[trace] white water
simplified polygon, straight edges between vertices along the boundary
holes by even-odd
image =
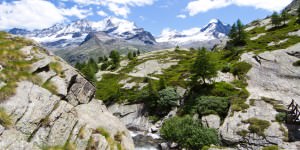
[[[145,143],[142,145],[136,145],[135,150],[159,150],[156,146],[150,143],[147,143],[147,141],[142,141]],[[159,135],[155,134],[149,134],[151,133],[146,134],[143,132],[134,131],[130,131],[130,134],[134,140],[134,137],[139,136],[145,136],[152,137],[154,139],[159,139],[160,137]]]

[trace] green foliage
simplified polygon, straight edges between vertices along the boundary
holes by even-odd
[[[140,50],[137,51],[137,56],[140,56]]]
[[[294,61],[293,66],[298,67],[300,67],[300,60],[299,60],[295,62]]]
[[[241,79],[243,78],[246,73],[247,75],[247,73],[251,68],[252,66],[249,64],[245,62],[238,62],[236,63],[232,66],[231,73],[236,76],[237,76]]]
[[[0,107],[0,124],[5,127],[8,127],[12,125],[12,121],[10,117],[6,112],[4,108]]]
[[[229,102],[228,98],[223,97],[207,96],[202,96],[195,99],[196,103],[196,105],[194,105],[194,109],[197,110],[197,113],[202,116],[208,115],[211,114],[216,114],[224,118],[228,115],[227,114],[229,107]]]
[[[173,87],[168,87],[164,89],[162,89],[162,90],[158,92],[159,98],[156,103],[157,107],[161,109],[162,110],[170,109],[172,106],[176,106],[179,99],[180,98],[176,91]]]
[[[133,56],[134,58],[137,57],[137,54],[135,50],[133,53]]]
[[[287,111],[285,106],[284,105],[280,103],[280,101],[270,98],[264,97],[260,98],[267,103],[271,104],[276,111],[279,112],[286,112]]]
[[[279,147],[276,145],[272,145],[274,146],[268,146],[263,148],[262,150],[279,150]]]
[[[256,118],[250,118],[241,122],[245,123],[249,123],[251,125],[248,128],[248,129],[251,133],[255,133],[260,136],[265,136],[264,133],[265,129],[266,129],[270,126],[270,122],[265,120],[263,120]]]
[[[166,88],[167,86],[165,79],[166,78],[160,78],[159,83],[159,90],[162,90]]]
[[[88,62],[86,63],[78,63],[75,65],[75,69],[76,68],[82,73],[83,73],[88,80],[94,82],[96,81],[95,74],[96,74],[98,70],[98,66],[96,62],[93,58],[90,58]]]
[[[131,51],[129,52],[128,52],[127,56],[129,60],[132,60],[133,59],[133,55]]]
[[[114,95],[118,94],[119,88],[120,90],[120,85],[118,83],[120,79],[120,76],[112,74],[105,74],[102,76],[102,80],[98,82],[96,82],[96,89],[97,87],[96,94],[96,98],[101,100],[106,101],[111,100],[114,96]]]
[[[201,78],[203,83],[205,84],[206,83],[205,80],[207,79],[209,80],[217,75],[217,72],[216,65],[214,62],[214,61],[211,56],[210,52],[209,52],[204,48],[202,48],[202,49],[198,51],[198,54],[196,59],[192,67],[191,72],[193,75],[193,80],[196,81],[200,78]]]
[[[238,131],[237,134],[243,137],[247,137],[245,136],[250,132],[246,130],[240,130],[242,131]]]
[[[95,132],[102,135],[103,136],[107,139],[108,138],[110,138],[110,134],[111,133],[107,132],[108,131],[103,128],[100,127],[96,129]]]
[[[120,59],[120,55],[118,51],[115,50],[111,51],[111,52],[109,56],[111,59],[115,67],[118,67],[119,65]]]
[[[275,117],[277,122],[283,123],[286,119],[286,113],[280,112],[277,114],[276,113],[276,117]]]
[[[204,128],[201,124],[195,121],[190,117],[188,116],[184,116],[186,117],[176,117],[166,120],[163,125],[160,131],[162,137],[167,140],[175,142],[179,144],[183,147],[189,149],[200,149],[204,146],[213,144],[215,145],[219,144],[218,137],[217,133],[215,129]]]
[[[247,34],[246,33],[244,30],[244,26],[240,20],[237,20],[236,24],[234,23],[229,34],[229,36],[231,39],[228,44],[234,46],[244,46],[246,43]]]
[[[52,80],[49,80],[45,82],[42,86],[42,87],[46,89],[53,94],[58,94],[56,84],[55,86],[53,82],[50,81]]]
[[[57,73],[60,77],[64,77],[63,69],[60,63],[58,62],[51,62],[49,65],[50,69],[51,69]]]
[[[273,25],[276,27],[280,26],[281,22],[281,19],[277,12],[274,12],[271,17],[272,26]]]
[[[289,13],[288,15],[287,11],[282,11],[281,18],[281,22],[282,20],[285,26],[286,24],[286,23],[289,18]]]

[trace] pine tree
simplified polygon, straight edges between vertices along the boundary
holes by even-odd
[[[164,78],[160,78],[159,83],[159,90],[165,89],[167,86],[167,85]]]
[[[298,24],[300,24],[300,4],[297,10],[297,15],[298,19],[297,20]]]
[[[104,61],[104,59],[101,55],[99,58],[98,56],[98,63],[100,63]]]
[[[231,28],[229,35],[230,38],[232,39],[236,39],[237,35],[237,28],[235,23],[234,23]]]
[[[140,56],[140,50],[138,50],[137,53],[138,56]]]
[[[105,61],[109,61],[108,60],[107,56],[103,56],[103,60]]]
[[[289,18],[288,13],[285,11],[283,11],[281,15],[281,19],[283,22],[285,26],[286,24],[286,23]]]
[[[236,41],[237,43],[235,44],[240,45],[245,45],[246,43],[246,32],[244,30],[244,26],[241,21],[242,20],[238,19],[237,24],[237,41]]]
[[[133,53],[133,57],[137,57],[137,54],[135,50]]]
[[[196,82],[200,77],[204,84],[207,82],[204,80],[208,79],[209,80],[217,75],[217,71],[216,66],[209,53],[205,48],[201,48],[203,49],[199,50],[197,57],[192,67],[191,73],[194,75],[193,78],[194,82]]]
[[[133,55],[131,51],[127,53],[129,54],[127,56],[129,60],[132,60],[133,59]]]
[[[276,27],[280,26],[281,22],[281,20],[277,12],[274,12],[271,17],[272,26],[273,25]]]
[[[118,66],[120,61],[120,55],[118,51],[114,50],[112,52],[111,50],[110,56],[108,57],[110,57],[112,61],[115,66]]]
[[[175,51],[178,51],[180,48],[178,45],[175,47]]]

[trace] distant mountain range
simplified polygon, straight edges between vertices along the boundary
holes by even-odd
[[[30,31],[23,29],[14,28],[9,31],[10,33],[30,38],[38,42],[45,47],[53,51],[68,61],[72,63],[79,61],[84,61],[91,57],[97,57],[103,55],[108,55],[112,50],[116,49],[123,53],[133,50],[149,51],[170,48],[177,45],[188,48],[191,47],[200,47],[204,46],[210,48],[216,44],[220,43],[222,39],[226,37],[230,29],[230,25],[224,25],[220,20],[216,19],[211,20],[207,25],[202,28],[194,28],[180,32],[173,30],[164,31],[156,39],[150,32],[143,30],[145,29],[136,26],[134,22],[132,22],[114,17],[108,17],[100,21],[96,22],[89,21],[84,19],[75,21],[68,24],[56,24],[52,27],[40,30],[36,30]]]

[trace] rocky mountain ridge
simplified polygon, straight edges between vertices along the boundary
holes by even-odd
[[[126,127],[115,117],[110,113],[100,100],[94,99],[95,87],[89,82],[78,72],[64,61],[43,49],[37,44],[30,42],[22,42],[26,40],[1,32],[1,41],[5,41],[11,45],[0,45],[4,51],[10,51],[12,55],[21,54],[22,59],[32,63],[26,72],[36,78],[20,78],[16,85],[16,89],[10,89],[16,93],[1,100],[0,107],[1,107],[0,144],[1,148],[14,150],[21,149],[26,149],[30,150],[37,149],[49,149],[52,147],[67,147],[70,149],[121,149],[125,149],[130,150],[134,149],[133,141]],[[0,63],[2,68],[0,72],[1,77],[0,81],[8,84],[3,78],[14,62],[5,62]],[[19,41],[19,44],[24,43],[20,48],[14,49],[13,41]],[[1,86],[0,95],[5,94],[3,90],[6,86]],[[1,53],[1,57],[8,54],[6,53]]]

